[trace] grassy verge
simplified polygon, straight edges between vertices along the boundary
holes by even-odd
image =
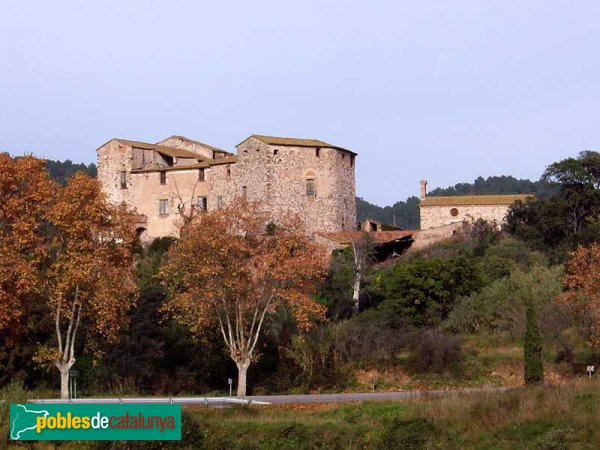
[[[118,448],[123,449],[188,448],[225,449],[392,449],[396,448],[503,449],[538,449],[597,448],[600,441],[600,419],[597,406],[600,402],[600,382],[592,381],[562,386],[519,389],[508,393],[471,396],[456,396],[411,403],[360,403],[345,405],[300,405],[257,407],[242,407],[222,409],[186,408],[184,416],[184,440],[180,443],[99,443],[64,443],[60,448],[69,449],[83,449]],[[54,447],[48,444],[39,444],[36,448],[45,449]]]

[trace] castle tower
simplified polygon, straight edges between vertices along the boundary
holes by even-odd
[[[303,218],[308,232],[353,231],[357,229],[355,191],[355,152],[318,140],[289,138],[258,135],[252,135],[237,146],[236,178],[241,190],[249,200],[256,200],[264,203],[275,220],[289,213],[296,214]]]

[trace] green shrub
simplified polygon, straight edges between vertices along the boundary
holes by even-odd
[[[198,449],[202,447],[205,438],[200,421],[196,419],[194,415],[185,410],[182,410],[181,424],[182,430],[182,438],[177,447],[192,449]]]
[[[426,419],[420,418],[412,418],[408,419],[394,419],[391,424],[387,426],[379,443],[378,448],[384,450],[396,449],[413,450],[424,449],[430,436],[434,435],[435,431],[434,425]]]
[[[1,389],[0,390],[0,400],[4,400],[0,404],[0,442],[4,442],[9,439],[10,423],[10,403],[26,403],[28,398],[28,393],[24,388],[20,381],[14,381]]]
[[[508,335],[510,337],[515,338],[523,333],[525,328],[524,313],[524,302],[529,296],[539,309],[542,324],[547,325],[544,329],[544,333],[558,335],[561,330],[554,330],[550,328],[564,326],[558,321],[552,319],[556,308],[552,300],[562,291],[560,280],[562,273],[562,266],[548,267],[536,266],[527,272],[517,268],[513,269],[510,276],[496,281],[469,296],[460,298],[442,325],[443,329],[458,333],[479,333],[483,332]]]
[[[434,373],[455,372],[460,370],[463,360],[460,337],[444,333],[438,330],[433,330],[429,329],[422,332],[410,345],[410,355],[408,361],[408,365],[410,369],[418,373],[436,372]]]
[[[537,448],[540,450],[568,450],[570,447],[568,443],[568,437],[573,433],[573,429],[569,428],[567,429],[561,429],[553,430],[547,433],[540,441]]]
[[[509,276],[513,269],[519,268],[525,271],[529,271],[536,266],[548,266],[548,261],[544,254],[538,251],[531,250],[525,242],[511,238],[504,238],[494,244],[489,246],[482,257],[477,260],[477,268],[482,281],[483,285],[489,285],[495,281]]]
[[[419,257],[404,261],[400,261],[391,269],[381,274],[380,282],[385,300],[378,307],[391,315],[409,319],[411,323],[417,326],[434,325],[445,318],[452,309],[456,300],[461,296],[468,295],[479,288],[480,284],[474,260],[461,255],[450,259],[438,258],[425,258]]]
[[[395,358],[408,344],[414,333],[414,328],[395,317],[391,317],[380,310],[372,309],[364,312],[347,321],[339,323],[334,326],[335,354],[335,363],[373,363],[384,364],[393,362]]]

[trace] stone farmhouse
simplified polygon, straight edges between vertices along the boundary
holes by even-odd
[[[252,135],[237,145],[236,154],[181,136],[171,136],[155,144],[114,138],[97,148],[98,178],[110,202],[130,208],[137,214],[134,219],[136,231],[142,242],[149,242],[157,237],[178,236],[185,218],[196,212],[216,210],[240,198],[261,202],[274,223],[289,212],[302,218],[308,233],[354,231],[356,226],[355,183],[355,161],[357,154],[347,149],[318,140]]]
[[[494,222],[499,225],[503,223],[508,212],[509,206],[518,200],[523,201],[533,198],[533,194],[503,195],[445,196],[427,197],[427,180],[421,180],[421,191],[420,212],[421,230],[426,230],[463,222],[473,222],[480,218],[490,222]]]

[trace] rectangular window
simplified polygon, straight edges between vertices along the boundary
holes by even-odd
[[[321,150],[320,148],[316,148],[316,153],[315,151],[316,157],[320,157],[320,150]]]
[[[168,199],[160,199],[159,202],[159,215],[164,216],[164,215],[168,215],[169,211],[168,210]]]
[[[206,211],[207,209],[207,197],[203,196],[199,196],[197,199],[197,206],[199,210]]]
[[[217,205],[218,209],[221,209],[223,206],[223,199],[221,195],[220,194],[217,198]]]
[[[120,174],[120,185],[121,189],[126,189],[127,187],[127,172],[125,171],[121,171]]]
[[[165,171],[161,171],[160,174],[160,184],[162,185],[166,184],[166,173]]]
[[[227,165],[227,178],[231,178],[231,169],[230,165]]]
[[[198,180],[202,182],[205,181],[205,169],[203,168],[201,168],[199,169]]]
[[[307,179],[306,182],[306,195],[309,197],[316,197],[316,189],[315,180],[313,179]]]
[[[355,155],[351,155],[350,164],[351,167],[354,167],[355,161]]]
[[[247,197],[247,186],[242,186],[242,196],[245,200]]]

